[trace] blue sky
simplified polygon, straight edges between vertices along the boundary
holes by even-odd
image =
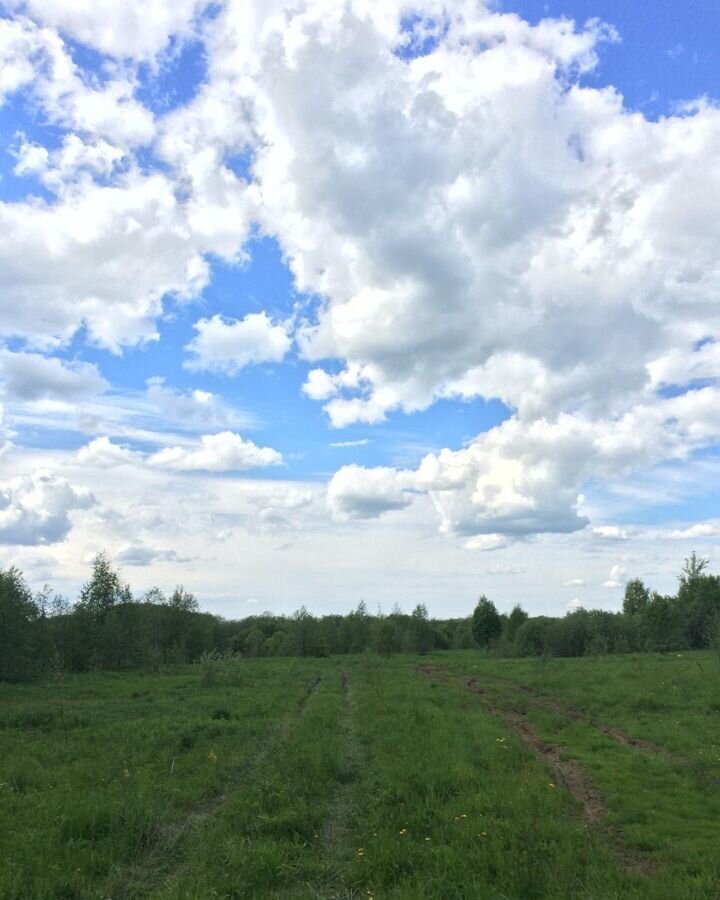
[[[568,3],[561,0],[533,0],[519,3],[502,2],[501,9],[515,12],[534,23],[548,16],[572,18],[580,22],[599,17],[616,28],[620,40],[602,48],[600,66],[587,80],[589,84],[612,85],[622,92],[627,108],[642,112],[648,119],[671,114],[675,104],[705,95],[717,97],[720,77],[716,36],[720,27],[720,8],[711,0],[690,0],[686,3],[677,3],[664,0],[645,5],[622,2],[618,0],[574,0]]]
[[[72,595],[93,552],[108,548],[138,591],[155,582],[185,581],[210,609],[236,615],[255,607],[346,609],[361,579],[365,598],[382,604],[421,596],[436,615],[460,613],[482,587],[509,603],[532,593],[536,610],[561,611],[572,601],[616,609],[625,579],[639,573],[668,589],[684,554],[695,548],[715,559],[720,525],[717,491],[707,489],[718,467],[718,216],[718,6],[709,2],[637,4],[587,0],[483,4],[394,3],[369,11],[333,0],[264,4],[186,0],[147,12],[138,2],[81,7],[66,1],[12,0],[0,6],[0,226],[8,237],[0,257],[0,549],[36,583],[48,578]]]

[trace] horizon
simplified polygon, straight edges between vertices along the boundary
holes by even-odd
[[[320,615],[424,604],[433,619],[463,618],[483,593],[505,614],[518,603],[531,615],[561,616],[578,607],[620,611],[626,582],[637,577],[662,594],[674,590],[683,559],[695,551],[718,570],[720,526],[720,199],[717,49],[720,9],[706,2],[643,11],[612,0],[476,2],[207,2],[78,4],[67,0],[0,0],[0,441],[0,567],[17,566],[35,590],[46,584],[74,599],[97,553],[105,549],[135,593],[182,584],[206,611],[228,618],[290,614],[301,607]]]

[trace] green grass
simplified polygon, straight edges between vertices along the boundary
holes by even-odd
[[[220,683],[204,687],[199,668],[154,675],[108,673],[66,677],[61,684],[0,685],[0,899],[7,900],[270,898],[366,898],[532,900],[639,898],[703,900],[720,896],[717,831],[720,814],[720,660],[709,654],[558,660],[496,660],[469,651],[420,658],[364,656],[317,660],[244,660]],[[558,779],[548,748],[573,764],[602,797],[603,810],[596,822],[584,819],[575,784]],[[636,746],[617,740],[617,732],[649,744]],[[480,693],[465,686],[474,677]]]

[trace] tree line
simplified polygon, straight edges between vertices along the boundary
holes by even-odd
[[[314,616],[304,607],[288,617],[267,613],[232,621],[200,610],[196,598],[179,586],[168,596],[156,587],[136,598],[104,553],[94,559],[90,576],[74,604],[47,588],[33,596],[19,569],[0,569],[0,680],[24,680],[53,671],[141,668],[156,670],[162,665],[196,662],[209,653],[249,656],[324,656],[372,651],[385,655],[480,647],[499,656],[561,656],[705,648],[720,640],[720,577],[707,572],[708,561],[692,555],[681,570],[677,594],[668,597],[649,590],[638,578],[627,582],[622,612],[578,609],[562,617],[530,616],[519,606],[504,615],[483,595],[469,618],[431,619],[425,606],[419,603],[409,615],[395,606],[389,614],[371,614],[363,601],[347,615]]]

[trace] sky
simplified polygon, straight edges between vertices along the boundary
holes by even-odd
[[[518,602],[534,616],[584,608],[620,609],[626,580],[638,576],[659,592],[673,592],[683,559],[694,550],[720,565],[720,275],[720,7],[712,0],[642,5],[610,0],[508,0],[504,2],[369,0],[0,0],[0,567],[18,566],[31,584],[75,597],[97,552],[106,551],[138,595],[155,586],[193,590],[203,608],[227,617],[307,608],[317,614],[424,604],[435,617],[468,615],[481,592],[506,613]]]

